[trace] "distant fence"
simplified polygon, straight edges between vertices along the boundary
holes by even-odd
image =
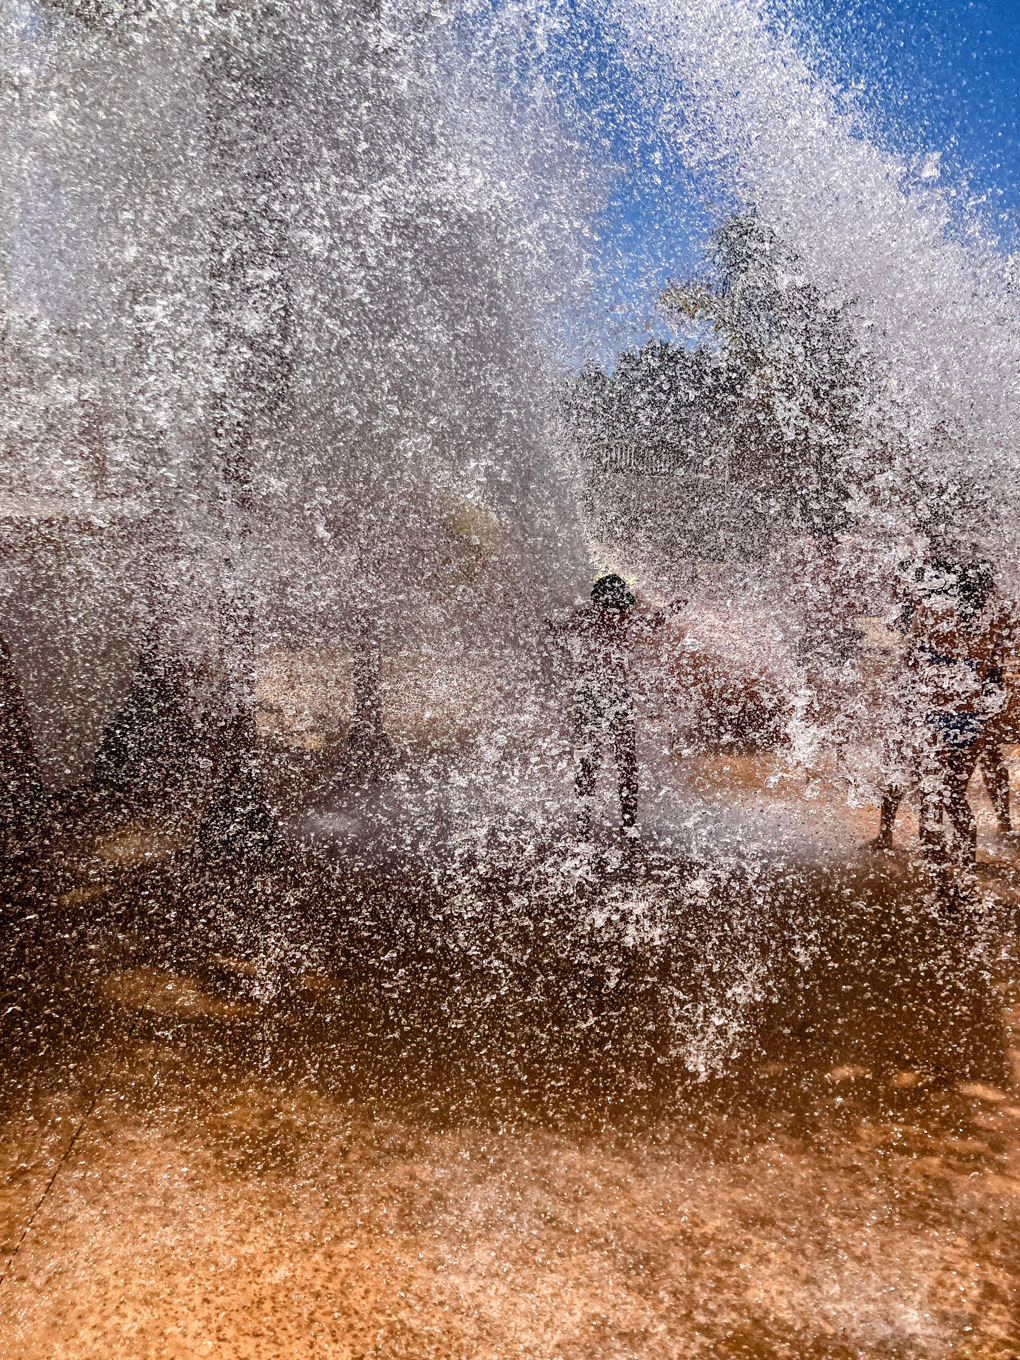
[[[663,450],[637,444],[620,442],[596,447],[589,452],[589,456],[600,471],[608,473],[628,473],[649,476],[669,476],[679,474],[688,462],[682,450],[676,449]]]

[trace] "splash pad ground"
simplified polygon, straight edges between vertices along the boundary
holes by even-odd
[[[5,1170],[0,1356],[81,1356],[600,1357],[1010,1357],[1018,1341],[1010,1287],[1020,1255],[1020,971],[1015,942],[1020,866],[985,838],[980,894],[967,918],[946,922],[932,912],[907,852],[874,858],[862,846],[874,819],[772,784],[745,760],[717,757],[689,771],[702,832],[732,852],[731,828],[796,849],[753,871],[729,853],[729,872],[658,844],[628,864],[605,854],[590,874],[565,852],[539,851],[493,880],[481,859],[427,875],[411,859],[353,871],[320,844],[271,863],[238,903],[237,865],[207,863],[174,829],[104,813],[74,820],[24,872],[7,905],[2,1158]]]

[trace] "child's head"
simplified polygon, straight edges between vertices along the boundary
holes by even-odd
[[[592,587],[591,596],[594,607],[604,609],[627,610],[635,604],[635,596],[622,577],[616,574],[609,574],[598,578]]]

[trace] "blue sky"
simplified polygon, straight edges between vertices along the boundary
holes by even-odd
[[[845,88],[853,85],[864,120],[882,145],[909,159],[939,153],[943,187],[978,214],[1006,251],[1020,247],[1020,0],[785,0],[797,41],[820,72]],[[604,362],[618,349],[641,342],[655,328],[654,299],[665,280],[697,267],[710,226],[722,212],[712,185],[695,179],[659,144],[652,120],[636,98],[609,33],[594,21],[588,0],[552,1],[561,25],[551,51],[553,76],[564,105],[581,125],[579,134],[621,169],[601,226],[594,296],[572,324],[575,363],[587,352]]]
[[[969,180],[972,191],[987,198],[980,211],[1010,251],[1017,248],[1020,207],[1020,0],[838,0],[793,0],[806,33],[816,34],[826,53],[821,64],[826,73],[845,85],[851,79],[864,87],[860,98],[886,143],[906,153],[939,150],[950,183]]]

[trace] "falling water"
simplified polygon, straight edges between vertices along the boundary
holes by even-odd
[[[979,808],[980,864],[949,886],[919,863],[911,813],[896,823],[897,851],[872,855],[878,801],[901,760],[897,617],[905,580],[933,558],[990,559],[1004,595],[1014,594],[1017,340],[1012,264],[974,211],[880,140],[849,94],[824,77],[804,33],[755,0],[532,0],[510,3],[8,0],[3,9],[0,672],[4,901],[0,1356],[274,1355],[728,1357],[1011,1356],[1019,1136],[1014,854]],[[586,803],[575,681],[592,579],[612,569],[637,592],[638,825],[619,835],[626,722]],[[610,226],[630,157],[654,168],[656,212],[674,236],[653,268],[627,257]],[[682,194],[709,200],[702,241],[682,241]],[[684,379],[636,389],[649,362]]]
[[[784,241],[796,241],[799,268],[833,305],[846,309],[863,349],[878,362],[870,439],[887,448],[892,476],[902,480],[936,460],[947,472],[981,482],[1000,505],[1001,515],[970,531],[1007,555],[1012,545],[1016,392],[1017,327],[1012,294],[1012,259],[1002,257],[973,210],[960,212],[926,174],[911,174],[907,161],[875,144],[844,94],[814,76],[806,60],[758,4],[626,4],[615,7],[630,43],[631,62],[647,72],[648,97],[660,101],[664,131],[680,155],[710,167],[740,203],[753,204],[760,221]]]

